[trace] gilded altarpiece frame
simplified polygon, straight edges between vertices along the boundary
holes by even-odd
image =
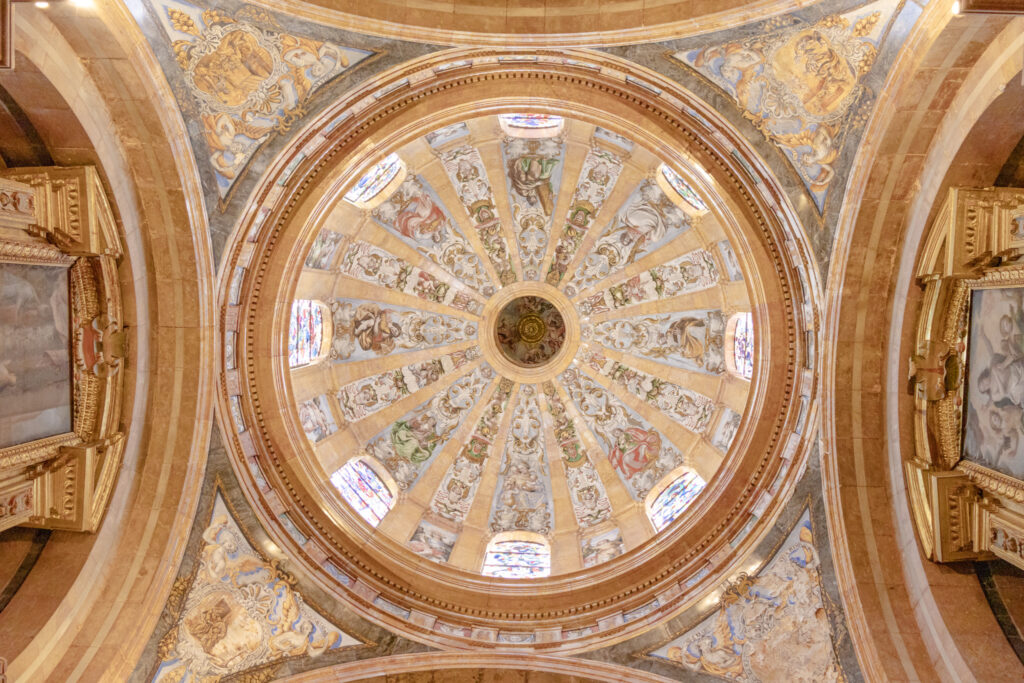
[[[929,232],[915,275],[925,291],[915,337],[916,348],[909,362],[909,378],[915,406],[915,455],[904,463],[917,533],[927,555],[940,562],[1002,558],[1024,569],[1024,481],[980,463],[973,445],[978,435],[964,436],[972,395],[977,397],[980,385],[972,389],[968,382],[973,338],[980,339],[981,319],[972,320],[972,300],[985,303],[996,290],[1024,289],[1024,189],[1008,188],[971,189],[955,188],[950,191]],[[1008,381],[1008,358],[1001,357],[1000,382]],[[1024,421],[1015,431],[1024,438]],[[1017,403],[1008,398],[999,402],[1011,405]],[[985,339],[989,355],[995,353]]]
[[[120,429],[126,337],[117,263],[123,256],[117,232],[117,226],[98,173],[91,167],[6,168],[0,174],[0,264],[32,265],[66,269],[68,283],[69,328],[68,333],[71,394],[71,430],[0,448],[0,530],[19,525],[78,531],[94,531],[100,523],[115,482],[124,448],[124,436]]]

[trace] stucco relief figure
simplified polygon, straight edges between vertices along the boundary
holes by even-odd
[[[309,607],[293,587],[294,580],[263,560],[244,539],[221,497],[217,495],[210,523],[202,534],[203,546],[199,554],[199,565],[190,584],[177,622],[163,638],[158,649],[161,660],[152,678],[155,683],[196,683],[213,681],[285,658],[300,656],[316,657],[327,651],[359,644],[357,640],[335,627]]]
[[[390,290],[406,293],[428,301],[443,304],[462,310],[477,314],[482,310],[482,304],[475,300],[466,296],[458,287],[442,281],[402,259],[367,242],[354,240],[349,246],[341,259],[340,270],[343,274]]]
[[[584,540],[581,547],[584,568],[604,563],[624,553],[624,543],[618,528],[612,530]]]
[[[845,14],[825,17],[812,26],[802,22],[764,29],[744,40],[674,53],[675,58],[696,69],[731,95],[767,138],[779,145],[798,171],[819,209],[823,208],[825,196],[836,175],[835,165],[841,150],[843,136],[857,110],[857,104],[865,90],[860,81],[874,65],[880,39],[886,29],[882,11],[858,9]],[[892,8],[884,11],[891,17]]]
[[[685,464],[685,457],[638,414],[626,406],[580,370],[570,367],[559,376],[570,397],[605,451],[616,472],[636,499],[641,499],[667,474],[680,465]]]
[[[435,562],[446,562],[451,553],[457,537],[452,533],[433,524],[423,521],[417,528],[408,544],[409,548],[417,554]]]
[[[721,374],[725,371],[724,346],[725,318],[720,310],[694,311],[678,314],[640,316],[633,318],[603,322],[595,325],[591,334],[594,340],[609,348],[659,360],[675,366],[713,374]]]
[[[328,269],[341,242],[343,235],[340,233],[324,229],[318,235],[310,249],[305,261],[305,266],[309,268],[322,269]]]
[[[450,438],[493,376],[493,372],[488,365],[484,364],[457,380],[446,389],[415,408],[371,440],[366,447],[368,453],[384,464],[400,488],[405,489],[412,485],[419,477],[423,464],[439,451]]]
[[[500,220],[495,209],[495,202],[482,157],[477,149],[469,145],[460,145],[439,155],[447,175],[467,213],[474,223],[474,227],[502,285],[516,281],[516,276],[510,260],[511,251],[503,233]]]
[[[455,317],[415,310],[398,306],[382,307],[375,302],[341,299],[335,299],[331,304],[333,327],[333,336],[330,358],[334,360],[358,360],[386,355],[398,350],[426,349],[476,337],[476,324]]]
[[[303,112],[312,94],[334,77],[368,57],[371,52],[344,47],[283,31],[266,12],[259,26],[237,19],[222,11],[206,10],[178,0],[161,0],[159,20],[173,45],[175,57],[183,72],[187,93],[193,100],[185,105],[196,110],[210,151],[209,159],[214,169],[219,197],[225,198],[258,147],[271,136],[287,129],[295,115]]]
[[[326,395],[321,395],[311,400],[305,401],[298,404],[299,417],[303,429],[310,440],[316,442],[337,431],[338,427],[331,412]]]
[[[72,373],[70,345],[70,319],[68,270],[57,267],[5,263],[0,265],[0,448],[72,431],[71,391]]]
[[[493,293],[493,288],[481,262],[432,189],[421,176],[409,176],[396,190],[388,200],[373,210],[372,216],[381,225],[470,287],[486,295]]]
[[[620,471],[628,478],[646,469],[653,459],[657,458],[661,448],[661,436],[653,430],[647,430],[637,427],[614,429],[612,435],[614,439],[612,448],[609,454],[609,460],[616,469]]]
[[[549,481],[542,430],[541,413],[533,386],[525,385],[521,388],[506,443],[503,465],[499,475],[496,495],[490,525],[492,531],[526,530],[542,534],[550,533],[553,505],[547,483]]]
[[[731,680],[753,683],[757,681],[798,681],[834,683],[845,680],[834,651],[831,627],[823,598],[817,553],[813,543],[811,522],[806,512],[779,551],[755,578],[742,574],[726,588],[716,612],[685,634],[650,653],[652,657],[671,661],[693,671],[701,671]]]
[[[644,180],[634,192],[596,243],[565,289],[566,293],[573,296],[653,251],[689,228],[690,220],[686,213],[667,197],[657,184],[650,180]]]
[[[538,139],[526,139],[515,137],[505,137],[502,143],[502,155],[505,162],[509,197],[513,214],[513,222],[525,279],[532,280],[539,279],[539,269],[547,247],[550,221],[560,184],[560,171],[563,159],[564,145],[561,137]]]
[[[556,287],[565,275],[570,264],[581,244],[584,236],[603,205],[608,195],[614,187],[623,166],[623,159],[599,147],[592,147],[585,158],[564,225],[558,242],[555,247],[553,259],[546,276],[546,281]]]
[[[971,303],[968,371],[963,452],[964,458],[1017,478],[1024,478],[1024,288],[974,290]]]
[[[552,185],[552,176],[560,160],[557,156],[561,150],[561,145],[551,138],[539,140],[514,139],[506,142],[507,171],[511,188],[516,196],[525,200],[529,205],[539,207],[542,214],[549,217],[553,211],[556,188]]]
[[[579,301],[579,310],[582,315],[591,315],[632,306],[650,301],[669,298],[707,289],[717,284],[721,278],[719,269],[710,253],[703,249],[698,249],[641,272],[631,278],[599,291]]]
[[[513,388],[513,383],[507,379],[502,379],[492,394],[474,430],[449,468],[431,503],[431,511],[453,522],[461,524],[469,510],[478,489],[484,466],[496,436]]]

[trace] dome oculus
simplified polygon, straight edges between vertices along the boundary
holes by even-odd
[[[516,364],[529,367],[542,365],[553,359],[565,342],[566,327],[562,316],[552,303],[541,297],[535,296],[522,296],[511,301],[499,312],[495,325],[495,334],[499,348],[505,357]]]

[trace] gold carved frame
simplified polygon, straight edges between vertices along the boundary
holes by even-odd
[[[117,265],[122,253],[115,220],[97,172],[91,167],[6,168],[0,175],[0,263],[23,263],[66,267],[70,282],[72,389],[72,431],[0,449],[0,530],[19,525],[65,530],[94,531],[100,523],[115,482],[124,447],[124,436],[119,426],[123,386],[121,369],[126,355],[123,311]]]
[[[1024,569],[1024,481],[961,458],[966,362],[968,352],[970,299],[975,290],[1024,286],[1024,190],[1012,188],[966,189],[952,188],[928,235],[916,275],[925,291],[915,337],[915,350],[909,361],[910,388],[915,400],[915,457],[905,462],[913,517],[924,552],[938,562],[987,559],[996,555]]]

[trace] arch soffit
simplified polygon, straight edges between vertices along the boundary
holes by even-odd
[[[214,279],[201,188],[180,118],[137,25],[119,3],[97,9],[109,34],[106,59],[128,60],[151,77],[138,79],[130,101],[107,79],[98,78],[64,36],[69,27],[61,16],[35,11],[16,13],[15,44],[20,57],[32,62],[70,105],[93,144],[119,216],[131,274],[130,283],[136,333],[131,357],[136,385],[129,414],[133,416],[122,467],[107,513],[87,558],[69,592],[30,647],[12,661],[7,671],[17,677],[42,678],[59,669],[126,679],[146,642],[131,636],[152,631],[172,584],[199,496],[211,428],[210,407],[214,361],[212,296]],[[134,121],[160,121],[140,155],[135,147],[121,144]],[[151,178],[160,199],[153,204],[142,200],[137,178]],[[155,243],[169,244],[168,250],[188,256],[176,259],[147,259]],[[120,656],[96,658],[110,638],[121,644]],[[160,363],[174,368],[180,379],[171,383],[155,369]],[[172,174],[158,160],[160,143],[174,162]],[[145,525],[129,511],[137,508],[148,512]],[[135,570],[144,564],[163,569],[140,574]],[[47,656],[39,657],[36,644],[46,648]],[[138,141],[138,128],[129,132]],[[163,425],[159,432],[148,425]],[[159,413],[160,421],[147,418]]]
[[[894,285],[884,308],[889,319],[887,333],[879,336],[869,314],[863,333],[841,328],[863,311],[864,300],[845,298],[849,284],[862,276],[856,256],[868,241],[877,240],[878,227],[892,223],[891,215],[903,211],[897,201],[873,214],[865,213],[863,199],[873,175],[895,173],[911,152],[904,147],[893,161],[878,158],[883,150],[876,144],[865,144],[858,150],[836,231],[833,265],[829,273],[823,325],[821,389],[823,430],[822,472],[829,536],[846,615],[857,657],[868,678],[910,675],[922,678],[935,677],[935,670],[922,668],[912,649],[923,640],[928,652],[941,654],[933,665],[954,679],[974,677],[932,595],[923,558],[918,550],[905,489],[901,412],[904,378],[900,370],[906,351],[901,341],[909,324],[908,311],[894,303],[907,301],[918,251],[941,185],[953,159],[979,117],[1013,77],[1019,77],[1023,18],[1005,27],[971,67],[963,86],[948,106],[914,180],[916,191],[898,222],[903,229],[891,274]],[[883,599],[882,611],[893,609],[886,596],[875,596],[873,578],[857,570],[851,559],[851,546],[869,544],[868,554],[888,553],[877,539],[876,530],[854,522],[855,518],[876,520],[878,511],[867,497],[860,500],[860,509],[841,497],[841,489],[863,486],[852,467],[839,468],[840,458],[852,462],[854,456],[837,440],[836,425],[851,424],[845,413],[853,408],[847,390],[853,373],[863,373],[869,355],[880,349],[884,407],[876,419],[865,417],[847,441],[854,442],[869,429],[889,437],[865,465],[879,472],[890,494],[885,513],[895,530],[902,578],[908,591],[921,596],[914,600],[914,618],[919,632],[906,632],[905,618],[897,629],[891,619],[868,619],[864,606]],[[952,16],[948,2],[928,6],[898,56],[863,136],[865,140],[882,141],[899,120],[901,98],[907,98],[922,63],[954,22],[980,21],[978,17]],[[862,341],[873,348],[853,353],[853,368],[840,373],[843,352],[836,340]],[[899,658],[882,655],[895,645]],[[873,298],[868,306],[877,312],[879,302]]]

